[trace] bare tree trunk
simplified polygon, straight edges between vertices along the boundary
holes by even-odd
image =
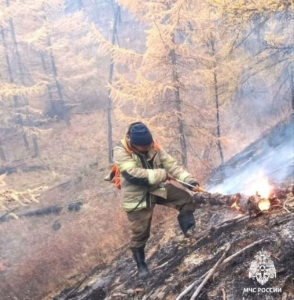
[[[57,115],[57,110],[55,104],[53,100],[52,90],[49,82],[47,85],[48,95],[49,93],[49,99],[51,107],[49,108],[53,109],[55,115]],[[46,75],[49,75],[49,72],[47,67],[46,64],[45,60],[44,55],[43,53],[40,53],[40,55],[42,63],[43,68]]]
[[[7,161],[4,150],[2,141],[0,138],[0,155],[1,161],[5,163],[6,161],[7,163]]]
[[[112,151],[113,147],[112,138],[113,137],[112,132],[112,99],[110,93],[110,91],[108,91],[108,103],[107,110],[108,130],[108,147],[109,163],[113,163]],[[117,28],[119,13],[119,6],[117,5],[112,1],[113,8],[114,22],[112,34],[112,45],[115,45],[116,42]],[[109,72],[109,76],[108,80],[109,84],[111,84],[113,79],[114,66],[114,62],[112,57],[110,61]]]
[[[291,94],[291,105],[293,112],[294,110],[294,65],[292,61],[289,66],[290,70],[290,75],[289,79],[290,78]]]
[[[33,135],[32,139],[34,147],[34,153],[35,151],[34,157],[39,157],[40,155],[40,153],[38,144],[38,140],[36,135]]]
[[[220,140],[221,135],[220,126],[219,104],[219,97],[218,84],[219,84],[216,71],[216,64],[214,61],[214,69],[213,73],[214,79],[214,94],[215,98],[216,114],[216,122],[217,128],[216,126],[217,134],[217,146],[219,151],[221,162],[222,165],[224,162],[224,158],[222,146]],[[211,40],[211,45],[213,56],[215,56],[214,40]]]
[[[220,122],[219,109],[219,105],[218,88],[218,84],[217,75],[215,71],[214,74],[214,79],[215,97],[216,113],[217,131],[217,144],[220,156],[221,162],[222,165],[224,162],[224,158],[222,146],[220,140],[221,135],[220,130]]]
[[[69,113],[67,109],[64,104],[64,99],[62,91],[62,87],[58,79],[58,73],[54,57],[53,53],[51,49],[52,49],[51,37],[48,34],[48,45],[50,50],[49,51],[50,62],[51,64],[52,70],[54,77],[55,83],[57,90],[58,96],[62,105],[62,110],[63,118],[65,121],[67,126],[70,126],[70,120]]]
[[[10,59],[8,54],[8,50],[6,40],[4,31],[2,27],[0,27],[1,34],[3,43],[4,53],[7,66],[8,75],[9,79],[9,83],[13,84],[14,83],[14,79],[11,66]],[[17,95],[13,95],[13,103],[15,108],[17,108],[19,104],[19,99]],[[28,149],[29,147],[29,145],[26,134],[24,133],[22,133],[23,140],[26,148]],[[21,116],[19,114],[17,117],[20,125],[23,126],[23,121]],[[12,35],[14,43],[14,47],[16,46],[17,48],[16,38],[15,40],[14,30]],[[11,19],[11,23],[13,26],[13,23]]]
[[[14,83],[14,81],[12,73],[11,65],[9,57],[8,52],[4,31],[2,27],[0,27],[1,34],[2,38],[3,44],[4,53],[7,66],[7,68],[9,79],[9,83]],[[13,98],[14,107],[17,107],[18,105],[18,96],[16,95],[14,95]]]
[[[180,135],[180,143],[181,149],[182,165],[186,167],[187,167],[187,147],[186,138],[184,130],[184,125],[182,113],[181,99],[180,95],[179,80],[176,65],[177,64],[175,51],[173,48],[170,52],[171,59],[173,67],[173,72],[172,77],[173,75],[173,81],[176,85],[175,95],[175,99],[177,115],[178,131]]]
[[[13,47],[15,52],[17,65],[19,72],[20,76],[20,80],[23,85],[25,84],[24,79],[24,74],[23,67],[21,62],[21,58],[19,53],[18,44],[16,38],[14,26],[13,20],[10,17],[9,21],[9,25],[10,27],[13,44]],[[10,0],[6,0],[6,4],[8,8],[10,5]],[[27,104],[27,101],[25,101],[26,103],[24,104]]]
[[[36,157],[40,156],[40,153],[38,143],[38,139],[36,134],[33,134],[32,139],[33,144],[34,148],[34,157]],[[33,126],[30,116],[28,109],[26,109],[27,120],[30,126]]]

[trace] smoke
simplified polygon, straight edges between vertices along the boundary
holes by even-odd
[[[274,184],[278,184],[290,178],[294,178],[294,116],[292,115],[290,122],[283,124],[279,124],[260,138],[231,159],[223,166],[218,168],[208,181],[207,190],[212,193],[216,192],[224,194],[242,193],[247,194],[252,194],[252,186],[256,186],[261,178],[265,178]]]

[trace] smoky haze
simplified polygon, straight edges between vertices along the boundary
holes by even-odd
[[[230,194],[237,193],[241,193],[249,195],[258,191],[252,191],[253,187],[258,189],[258,183],[261,178],[266,178],[271,183],[278,184],[290,178],[294,179],[294,116],[293,113],[288,123],[281,122],[264,134],[258,139],[228,161],[221,167],[217,168],[207,183],[207,190],[212,193]]]

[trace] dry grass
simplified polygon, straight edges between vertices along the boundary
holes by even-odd
[[[19,172],[8,176],[6,181],[8,186],[20,190],[43,185],[54,186],[70,179],[70,184],[63,188],[48,189],[40,199],[40,204],[28,204],[24,209],[32,209],[57,204],[65,204],[82,198],[85,204],[80,212],[69,213],[64,210],[60,215],[56,216],[37,217],[8,222],[0,224],[0,300],[19,299],[39,300],[51,290],[55,291],[66,287],[70,282],[68,278],[110,261],[115,254],[110,249],[115,249],[127,241],[128,233],[125,215],[121,208],[119,199],[110,186],[102,180],[108,170],[107,155],[106,131],[101,129],[105,121],[103,116],[97,112],[90,115],[85,115],[74,116],[71,127],[65,127],[63,123],[56,124],[50,135],[39,138],[41,154],[40,158],[27,157],[26,161],[27,165],[44,165],[48,167],[49,171],[23,173]],[[6,150],[14,149],[10,159],[17,159],[28,153],[24,152],[21,144],[18,139],[15,144],[13,140]],[[52,227],[54,221],[60,222],[61,226],[60,230],[54,231]]]
[[[95,203],[87,203],[80,212],[71,213],[65,212],[58,216],[36,217],[3,223],[0,228],[1,246],[1,260],[5,263],[6,267],[2,269],[0,284],[0,299],[26,299],[40,299],[49,291],[64,287],[69,283],[68,278],[91,269],[96,266],[108,263],[115,256],[111,250],[126,242],[128,234],[126,226],[125,216],[120,207],[117,200],[103,197]],[[52,227],[54,221],[58,221],[62,225],[58,231],[54,231]]]
[[[87,272],[96,266],[108,264],[116,255],[115,249],[129,242],[129,233],[125,214],[120,207],[118,199],[103,196],[95,203],[91,202],[85,205],[80,212],[70,213],[65,212],[58,216],[50,216],[39,218],[24,219],[5,223],[0,227],[1,245],[1,260],[5,261],[7,267],[0,271],[0,299],[39,300],[54,291],[58,291],[74,283],[69,279],[73,276]],[[161,207],[157,211],[153,222],[153,226],[160,221],[167,218],[172,214],[170,210]],[[58,231],[54,231],[52,227],[54,221],[60,221],[61,227]],[[170,222],[164,231],[169,236],[171,223]],[[152,230],[155,232],[163,230],[164,224]]]
[[[98,163],[98,169],[108,168],[108,161],[104,158],[108,157],[107,132],[107,128],[103,125],[106,121],[105,117],[101,113],[97,112],[89,115],[75,115],[72,120],[72,124],[69,128],[62,123],[54,124],[54,129],[46,136],[39,137],[39,144],[41,155],[38,159],[27,156],[26,161],[27,165],[40,165],[48,167],[48,171],[34,172],[28,172],[24,173],[20,172],[10,175],[7,183],[17,189],[22,189],[30,184],[35,186],[45,184],[49,186],[60,183],[74,177],[79,176],[81,172],[86,172],[86,169],[89,164]],[[21,137],[17,137],[9,144],[5,145],[5,150],[10,153],[13,149],[13,155],[11,155],[10,160],[23,158],[26,153],[24,153],[25,148],[21,143]],[[119,138],[121,133],[114,128],[115,135],[114,139]],[[17,143],[17,149],[15,149],[15,143]]]

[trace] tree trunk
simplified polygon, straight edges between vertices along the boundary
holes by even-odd
[[[25,84],[24,79],[24,74],[23,67],[21,62],[21,58],[19,52],[18,45],[15,34],[14,24],[12,18],[10,18],[9,21],[9,25],[10,27],[13,44],[14,51],[15,51],[17,66],[20,73],[20,80],[23,85]],[[10,0],[6,0],[6,6],[9,7],[10,5]],[[27,104],[26,102],[25,104]]]
[[[52,50],[51,38],[49,34],[48,35],[48,44],[50,51],[49,49],[50,64],[51,62],[52,71],[54,76],[55,84],[57,89],[58,97],[61,102],[62,106],[62,110],[63,118],[65,121],[67,126],[70,126],[70,120],[69,113],[67,109],[64,104],[64,99],[62,91],[62,87],[58,79],[58,73],[54,57]]]
[[[224,164],[224,158],[222,146],[220,140],[221,135],[220,126],[219,104],[219,98],[218,83],[218,79],[216,71],[216,64],[214,61],[214,69],[213,73],[214,81],[214,94],[215,98],[216,114],[216,122],[217,128],[216,126],[217,134],[217,146],[219,151],[221,162],[221,164]],[[213,56],[215,56],[214,40],[211,40],[211,45]]]
[[[2,141],[0,138],[0,155],[1,161],[5,163],[6,161],[7,163],[7,161],[4,150]]]
[[[49,96],[50,105],[51,105],[50,109],[53,109],[54,113],[54,115],[57,115],[57,112],[55,104],[53,100],[52,90],[49,82],[47,85],[47,88]],[[40,52],[40,55],[42,63],[43,68],[46,75],[50,74],[49,73],[48,69],[46,65],[44,54]]]
[[[215,71],[214,74],[214,79],[215,97],[216,112],[217,130],[217,144],[220,156],[221,162],[222,165],[224,163],[224,159],[222,146],[220,140],[221,135],[220,130],[220,124],[219,107],[218,89],[218,84],[217,75]]]
[[[1,27],[0,26],[1,37],[2,35],[3,46],[5,58],[7,66],[7,70],[9,79],[9,83],[14,83],[14,81],[12,73],[11,65],[8,53],[7,47],[6,40],[3,28]],[[18,96],[16,95],[13,96],[13,101],[14,107],[17,107],[18,105]]]
[[[29,149],[29,145],[27,137],[25,133],[26,132],[22,132],[23,141],[26,148]],[[23,128],[23,120],[21,115],[17,115],[18,121],[19,125],[20,123],[21,128]]]
[[[173,82],[176,86],[175,94],[175,100],[177,116],[178,130],[178,131],[180,135],[180,145],[181,149],[182,165],[186,167],[187,167],[187,146],[185,134],[184,129],[184,124],[182,116],[182,110],[180,93],[178,73],[177,74],[176,64],[177,64],[175,51],[174,49],[170,51],[170,54],[173,67],[173,75],[172,73],[173,78]]]
[[[112,99],[110,93],[110,91],[108,91],[108,105],[107,110],[108,130],[108,147],[109,163],[113,163],[113,158],[112,151],[113,147],[112,138]],[[112,34],[112,45],[115,45],[116,41],[117,29],[118,20],[119,12],[119,6],[112,2],[113,8],[114,22]],[[111,84],[113,79],[114,65],[113,57],[112,59],[111,57],[109,71],[109,76],[108,80],[109,84]]]
[[[38,143],[37,135],[33,134],[32,139],[33,144],[34,148],[34,157],[36,157],[40,156],[40,153]],[[29,126],[33,126],[29,113],[28,109],[26,109],[27,121],[28,119]]]
[[[4,53],[7,66],[8,75],[9,79],[9,83],[13,84],[14,82],[14,77],[13,77],[11,65],[10,60],[8,53],[6,40],[3,28],[1,27],[0,29],[3,42]],[[19,99],[17,95],[13,95],[13,103],[15,108],[17,108],[19,104]],[[29,148],[29,144],[25,133],[22,133],[23,140],[26,148],[28,149]],[[19,114],[18,117],[18,121],[21,126],[23,126],[23,121],[21,116]]]
[[[39,157],[40,155],[40,153],[38,144],[38,140],[36,135],[33,135],[32,139],[34,147],[34,153],[35,151],[34,157]]]
[[[290,70],[290,75],[289,80],[290,78],[291,94],[291,105],[293,112],[294,110],[294,65],[292,61],[289,66]]]
[[[70,120],[68,111],[64,104],[64,100],[63,96],[62,89],[61,85],[57,77],[57,75],[58,75],[54,57],[51,49],[49,52],[50,60],[54,77],[55,83],[57,89],[58,97],[60,100],[62,104],[62,110],[63,118],[67,126],[70,126]],[[51,41],[49,36],[48,37],[49,45],[51,48]]]

